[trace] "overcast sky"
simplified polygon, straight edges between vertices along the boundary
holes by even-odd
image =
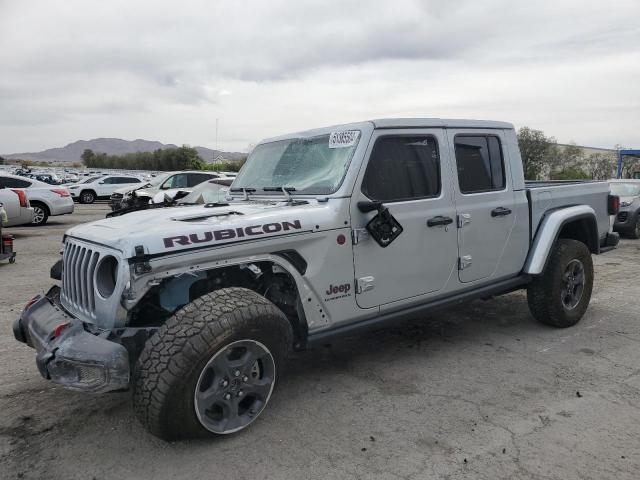
[[[561,141],[608,148],[616,144],[640,147],[640,0],[591,1],[437,0],[210,1],[176,1],[0,0],[0,153],[36,151],[94,137],[142,138],[170,143],[215,147],[215,122],[219,118],[218,147],[228,150],[242,150],[264,137],[314,127],[382,117],[432,117],[495,119],[538,128]]]

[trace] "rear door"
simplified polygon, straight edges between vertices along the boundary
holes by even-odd
[[[465,283],[491,278],[498,269],[510,240],[515,221],[513,192],[508,169],[509,163],[505,160],[506,148],[502,130],[450,129],[448,133],[455,158],[455,199],[457,214],[459,256],[458,265],[460,282]]]
[[[457,254],[455,211],[451,190],[451,169],[447,161],[450,157],[445,132],[441,129],[375,130],[368,148],[367,157],[352,197],[351,214],[355,243],[353,250],[357,290],[356,301],[361,308],[369,308],[403,300],[411,304],[411,298],[443,289],[455,269]],[[367,225],[379,213],[375,211],[363,213],[357,205],[364,201],[381,201],[402,228],[402,233],[383,248],[366,230]]]

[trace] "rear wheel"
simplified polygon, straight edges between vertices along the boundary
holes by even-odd
[[[250,425],[266,407],[293,341],[291,327],[286,317],[275,305],[253,291],[242,288],[226,288],[201,296],[177,312],[149,339],[138,360],[133,379],[134,388],[133,399],[134,409],[142,424],[152,433],[164,439],[199,437],[205,435],[234,433]]]
[[[91,204],[95,202],[96,196],[95,192],[88,190],[86,190],[81,192],[80,197],[80,203],[87,204]]]
[[[34,214],[33,218],[32,225],[38,226],[46,224],[49,216],[49,211],[46,205],[40,202],[36,201],[30,202],[31,206],[34,210]]]
[[[590,251],[584,243],[569,239],[558,239],[554,246],[547,264],[542,274],[534,279],[528,288],[527,295],[529,308],[533,316],[542,323],[553,326],[563,328],[575,325],[583,316],[589,304],[593,285],[593,265]]]

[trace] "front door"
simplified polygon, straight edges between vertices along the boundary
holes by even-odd
[[[458,228],[459,260],[459,281],[465,283],[490,278],[497,272],[508,246],[515,222],[515,209],[513,192],[503,146],[503,134],[501,130],[480,131],[476,130],[453,129],[448,131],[450,141],[455,154],[455,171],[457,177],[455,183]]]
[[[365,164],[361,172],[352,198],[351,213],[355,243],[353,250],[356,280],[357,304],[363,308],[369,308],[407,299],[442,289],[454,273],[457,257],[455,210],[451,188],[451,176],[449,148],[444,129],[409,129],[405,130],[376,130],[369,145]],[[403,231],[388,244],[381,245],[365,228],[374,217],[381,215],[378,211],[363,212],[362,202],[380,201],[397,222]]]

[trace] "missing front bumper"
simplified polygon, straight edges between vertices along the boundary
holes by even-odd
[[[63,310],[58,301],[59,289],[55,286],[46,295],[39,298],[24,310],[20,318],[14,322],[13,328],[15,339],[27,344],[36,350],[36,364],[42,376],[69,389],[98,393],[128,388],[130,375],[129,354],[124,346],[107,339],[108,332],[95,334],[86,330],[83,322],[69,315]]]

